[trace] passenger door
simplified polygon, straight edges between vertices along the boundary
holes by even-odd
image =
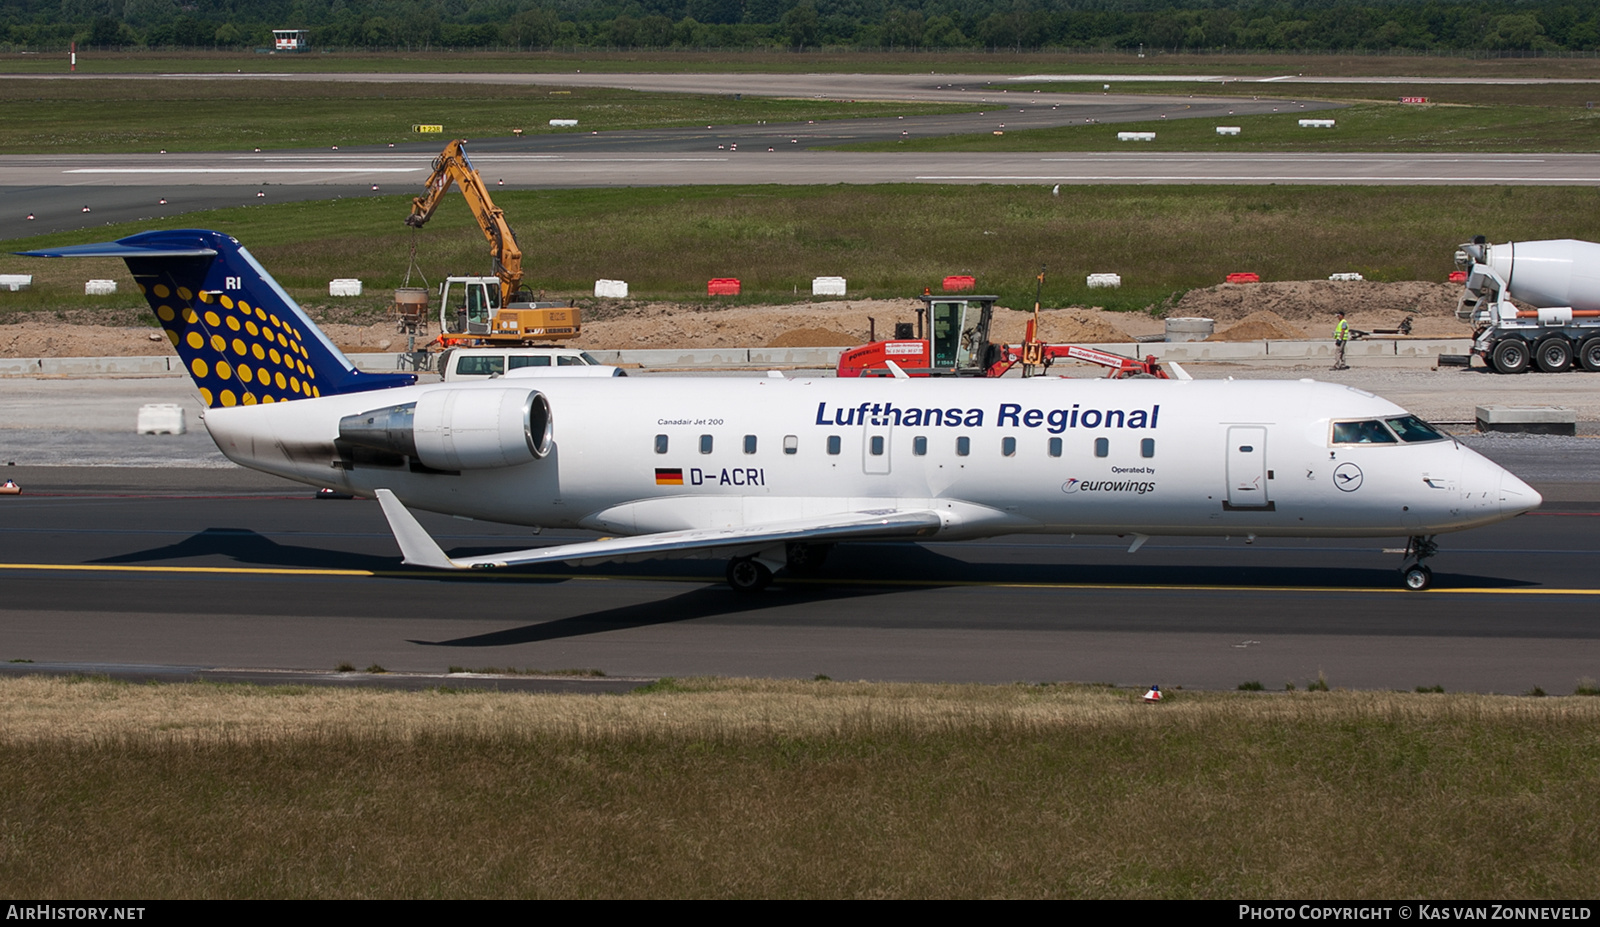
[[[1262,426],[1230,426],[1227,430],[1226,473],[1228,484],[1227,508],[1265,509],[1273,507],[1268,495],[1268,473],[1265,453],[1268,430]]]

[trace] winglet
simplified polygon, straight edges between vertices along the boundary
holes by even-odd
[[[890,371],[893,378],[898,379],[910,379],[909,375],[894,361],[886,359],[885,364]]]
[[[376,495],[402,553],[405,564],[440,569],[463,569],[448,557],[404,505],[387,489],[376,489]]]

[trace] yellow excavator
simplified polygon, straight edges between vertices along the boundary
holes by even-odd
[[[439,342],[445,346],[521,344],[570,338],[580,334],[579,310],[562,302],[544,302],[522,289],[522,251],[501,209],[495,206],[479,173],[470,162],[462,140],[454,140],[436,158],[423,195],[415,198],[405,225],[420,229],[430,218],[452,185],[458,185],[490,246],[493,276],[449,276],[439,286]]]

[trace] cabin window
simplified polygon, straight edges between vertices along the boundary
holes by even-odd
[[[744,447],[744,453],[748,455],[757,453],[757,437],[753,435],[745,435],[743,443]]]
[[[1380,421],[1374,420],[1338,422],[1333,423],[1333,444],[1392,444],[1397,443],[1396,439]]]
[[[1140,449],[1141,457],[1146,458],[1153,458],[1155,451],[1155,440],[1152,438],[1145,438],[1141,440]]]
[[[869,445],[870,454],[874,456],[883,456],[885,449],[885,438],[879,434],[871,437]]]
[[[1058,458],[1062,456],[1063,440],[1058,437],[1051,437],[1048,442],[1048,452],[1050,457]]]
[[[1106,458],[1109,454],[1109,439],[1103,438],[1096,438],[1094,444],[1094,453],[1097,458]]]
[[[970,453],[970,438],[965,436],[956,438],[956,452],[958,456],[968,456]]]
[[[827,440],[827,453],[830,455],[839,455],[841,451],[841,440],[840,436],[834,435],[830,435]]]
[[[925,456],[927,452],[927,438],[924,436],[918,436],[913,438],[912,447],[914,456]]]
[[[711,454],[713,450],[713,436],[708,434],[700,435],[700,454]]]
[[[557,366],[587,366],[586,362],[582,357],[569,355],[561,355],[556,357]]]
[[[793,435],[786,435],[783,440],[783,452],[787,455],[793,455],[797,454],[798,444],[797,436]]]
[[[668,436],[664,434],[659,434],[655,436],[655,452],[658,454],[665,454],[668,452],[669,442]]]
[[[460,376],[497,376],[503,374],[505,367],[505,355],[477,355],[475,356],[461,356],[457,362],[456,373]]]
[[[1008,437],[1002,438],[1002,456],[1011,457],[1015,456],[1017,443],[1015,437]]]
[[[519,369],[529,367],[547,367],[551,366],[550,356],[540,355],[511,355],[508,359],[508,365],[510,369]]]
[[[1407,416],[1384,420],[1403,442],[1411,443],[1429,441],[1446,440],[1446,436],[1427,423],[1415,416]]]

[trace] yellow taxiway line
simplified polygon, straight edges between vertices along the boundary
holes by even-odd
[[[84,564],[0,563],[0,570],[94,573],[174,574],[202,575],[385,578],[467,578],[484,581],[507,580],[566,580],[577,581],[622,580],[687,583],[720,583],[721,577],[679,577],[606,574],[531,573],[476,570],[468,571],[406,570],[385,571],[348,569],[170,566]],[[1122,591],[1355,593],[1413,595],[1420,593],[1400,588],[1313,586],[1206,585],[1192,584],[1033,582],[969,580],[855,579],[788,579],[785,583],[810,585],[891,586],[921,588],[967,587],[1054,590]],[[1523,587],[1519,588],[1457,587],[1431,589],[1421,594],[1579,596],[1600,596],[1600,588]]]

